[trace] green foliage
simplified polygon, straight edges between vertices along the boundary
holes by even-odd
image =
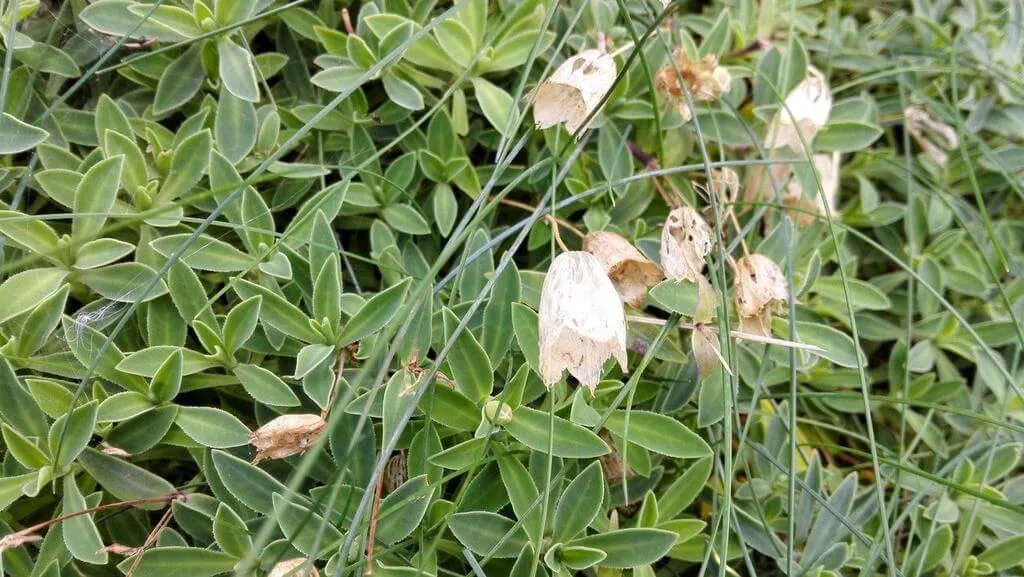
[[[266,576],[281,560],[308,559],[321,574],[650,577],[689,574],[1020,575],[1024,570],[1021,456],[1023,383],[1024,38],[1021,0],[876,6],[838,3],[714,2],[699,5],[618,0],[321,1],[202,0],[57,2],[0,2],[0,434],[0,575]],[[641,282],[639,301],[626,298],[626,371],[609,361],[592,391],[569,376],[547,385],[551,318],[584,303],[550,304],[545,272],[558,252],[583,248],[579,234],[615,232],[633,252],[605,268],[624,297],[636,270],[682,258],[696,271]],[[706,248],[685,222],[683,257],[665,252],[676,208],[686,206],[709,228]],[[742,312],[743,282],[777,282],[755,316]],[[562,342],[592,342],[589,317],[560,325]],[[777,274],[744,277],[750,253],[765,259]],[[557,362],[577,363],[593,350],[573,349]],[[597,81],[602,63],[614,62],[615,74]],[[568,61],[558,85],[543,82]]]

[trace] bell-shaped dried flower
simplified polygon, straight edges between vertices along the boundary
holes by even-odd
[[[765,148],[774,149],[789,146],[793,151],[803,154],[804,148],[800,138],[809,146],[817,133],[827,122],[831,110],[833,98],[824,75],[813,67],[809,67],[807,76],[785,97],[784,104],[776,113],[768,129]]]
[[[683,82],[694,102],[712,102],[720,98],[729,91],[731,84],[731,76],[727,69],[719,64],[716,56],[708,55],[696,60],[692,60],[684,48],[680,47],[673,52],[672,60],[660,69],[656,74],[655,80],[656,88],[668,99],[675,104],[684,122],[691,120],[692,112],[687,104]]]
[[[643,303],[649,288],[660,282],[665,277],[658,265],[645,256],[625,238],[615,233],[604,231],[595,231],[587,234],[583,240],[583,249],[596,257],[608,275],[623,301],[635,307],[640,307]]]
[[[326,422],[320,415],[312,414],[290,414],[277,417],[250,434],[250,443],[256,448],[257,452],[253,462],[257,463],[263,460],[281,459],[294,455],[303,453],[315,444],[320,433],[326,427]]]
[[[794,176],[787,184],[782,197],[783,203],[790,209],[789,214],[800,225],[804,226],[809,225],[821,218],[836,214],[836,202],[839,186],[839,152],[828,154],[817,154],[812,157],[813,168],[817,171],[821,186],[821,194],[819,194],[816,185],[809,193],[804,191],[800,179]]]
[[[602,375],[604,362],[614,357],[624,371],[626,367],[626,323],[620,298],[600,262],[590,252],[570,251],[558,255],[551,264],[542,287],[539,311],[539,362],[542,379],[549,388],[558,382],[566,369],[583,385],[593,392]]]
[[[266,577],[320,577],[318,570],[305,558],[295,558],[287,560],[281,561],[274,565]]]
[[[779,266],[765,255],[751,254],[736,261],[734,295],[742,332],[758,335],[770,336],[771,332],[770,328],[772,312],[785,303],[789,295],[786,283]]]
[[[936,119],[926,111],[912,106],[904,109],[904,121],[906,129],[922,149],[924,153],[934,161],[940,167],[945,167],[948,161],[948,156],[945,151],[958,147],[959,141],[956,130],[952,127]]]
[[[698,326],[691,332],[691,347],[698,370],[699,375],[702,380],[708,378],[718,366],[723,365],[720,349],[720,345],[717,333],[707,327],[702,326]]]
[[[534,104],[533,111],[535,123],[538,129],[545,129],[563,122],[570,133],[579,135],[580,130],[587,118],[596,109],[607,92],[611,89],[616,77],[616,66],[613,58],[601,50],[592,49],[581,52],[562,63],[549,78],[542,83],[531,95]]]
[[[684,279],[697,283],[712,245],[712,231],[699,213],[691,207],[684,206],[675,209],[670,212],[663,227],[661,235],[660,258],[665,275],[671,279]]]

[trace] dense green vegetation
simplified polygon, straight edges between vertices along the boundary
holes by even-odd
[[[382,0],[348,3],[335,0],[6,0],[1,4],[0,173],[0,573],[16,577],[272,575],[484,576],[858,575],[971,577],[1024,574],[1024,392],[1024,246],[1024,4],[1019,0],[902,3],[608,0]]]

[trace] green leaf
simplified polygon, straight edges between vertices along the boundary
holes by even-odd
[[[483,437],[479,438],[474,438],[464,441],[430,457],[429,462],[435,465],[454,470],[461,470],[469,467],[484,457],[485,453],[485,449],[489,443],[489,439]]]
[[[72,220],[72,235],[74,239],[83,242],[95,238],[103,227],[114,205],[122,171],[124,156],[117,156],[99,162],[89,169],[84,175],[75,192],[74,205],[75,216]]]
[[[493,386],[493,371],[488,356],[472,333],[467,329],[461,332],[455,340],[449,352],[447,359],[457,388],[471,400],[478,403],[487,398]],[[443,314],[445,333],[451,335],[459,323],[459,319],[446,307]]]
[[[677,458],[701,458],[711,454],[711,449],[701,437],[673,418],[651,412],[635,410],[629,411],[617,410],[612,412],[604,425],[616,435],[657,453]]]
[[[611,449],[594,433],[558,416],[554,416],[553,437],[553,455],[558,457],[577,458],[592,458],[607,454]],[[549,414],[523,406],[515,410],[511,420],[505,427],[514,438],[528,447],[537,451],[547,452],[549,447]]]
[[[601,567],[620,568],[627,568],[650,564],[664,556],[675,543],[677,534],[669,531],[646,528],[630,528],[617,530],[585,537],[568,542],[566,546],[579,547],[587,547],[604,551],[607,556],[601,563]]]
[[[70,465],[86,447],[93,434],[93,430],[97,421],[98,402],[92,401],[72,411],[67,415],[57,419],[50,428],[48,435],[48,444],[55,468],[62,469]]]
[[[55,258],[59,237],[52,227],[42,220],[16,211],[0,210],[0,233],[12,240],[15,244],[50,260]]]
[[[449,520],[449,528],[459,541],[477,555],[498,558],[513,558],[529,543],[525,533],[521,527],[512,530],[515,523],[511,520],[501,515],[484,511],[475,511],[454,514]],[[508,533],[510,537],[505,538]]]
[[[256,8],[259,3],[257,0],[214,0],[214,15],[216,23],[221,27],[242,22],[254,14]]]
[[[849,290],[849,301],[855,310],[888,310],[893,307],[887,293],[867,282],[856,279],[847,279],[846,285]],[[836,277],[819,277],[815,283],[812,290],[818,294],[840,303],[845,303],[847,299],[843,286],[842,278]]]
[[[648,294],[649,300],[654,302],[658,306],[666,311],[673,312],[692,318],[695,314],[698,302],[698,284],[685,280],[674,280],[670,279],[661,282],[657,285],[651,288]]]
[[[265,515],[271,515],[274,511],[273,494],[287,494],[287,488],[272,476],[261,469],[223,451],[212,451],[212,459],[217,472],[225,487],[234,497],[247,507]]]
[[[321,342],[323,337],[311,328],[308,317],[299,309],[277,294],[257,284],[235,277],[232,281],[232,286],[242,299],[247,299],[257,295],[262,296],[260,315],[264,322],[285,334],[305,342]]]
[[[1,433],[8,452],[13,457],[21,464],[30,469],[38,469],[49,464],[50,460],[47,456],[35,443],[5,423],[0,426]]]
[[[604,489],[604,479],[599,462],[595,461],[580,472],[569,484],[559,498],[555,511],[552,532],[552,540],[557,543],[562,543],[583,531],[594,521],[601,509]]]
[[[407,234],[418,235],[430,234],[430,227],[422,215],[414,208],[406,204],[397,203],[387,206],[381,213],[387,223],[396,230]]]
[[[127,262],[112,265],[97,269],[84,270],[78,274],[78,280],[100,295],[110,300],[118,302],[146,302],[159,297],[166,293],[168,289],[164,281],[158,279],[156,271],[142,263],[134,262]]]
[[[73,557],[78,560],[95,565],[105,565],[108,560],[108,554],[103,549],[104,545],[93,519],[93,515],[89,514],[72,517],[63,521],[61,526],[66,546]],[[74,480],[74,475],[64,475],[63,490],[63,503],[62,514],[67,515],[82,511],[87,508],[86,502]]]
[[[292,546],[299,551],[307,555],[324,556],[337,549],[342,536],[341,532],[319,515],[311,511],[305,506],[293,501],[286,501],[279,493],[272,496],[274,511],[282,531]]]
[[[478,102],[489,123],[503,135],[508,136],[513,127],[511,125],[518,115],[518,110],[515,110],[513,99],[507,92],[484,79],[479,77],[473,77],[472,81]]]
[[[154,408],[155,404],[147,395],[134,391],[125,391],[108,396],[99,406],[97,417],[97,422],[102,423],[116,422],[130,419],[146,412]]]
[[[818,354],[840,366],[850,368],[858,368],[857,348],[852,338],[848,335],[827,325],[803,321],[796,321],[796,331],[799,342],[820,347],[823,351]],[[781,330],[779,334],[789,334],[785,319],[776,319],[772,322],[778,322]]]
[[[512,312],[512,322],[518,344],[527,362],[536,375],[540,376],[539,359],[539,338],[537,313],[526,305],[519,303],[511,304]]]
[[[257,401],[271,406],[290,407],[300,405],[300,401],[288,385],[283,382],[279,377],[270,371],[256,365],[243,364],[233,368],[233,373],[239,380],[247,392]]]
[[[519,301],[521,293],[519,270],[511,259],[496,281],[484,311],[483,332],[483,345],[489,359],[502,359],[507,352],[514,334],[512,322],[512,304]]]
[[[227,553],[198,548],[179,546],[151,548],[143,553],[140,560],[130,556],[117,566],[122,571],[127,573],[134,565],[134,577],[211,577],[232,571],[238,559]]]
[[[709,456],[700,458],[679,475],[657,500],[660,519],[672,519],[690,505],[705,486],[711,474],[713,463],[713,459]]]
[[[296,359],[296,365],[294,378],[301,379],[305,377],[320,365],[336,351],[334,345],[311,344],[303,347],[299,352]]]
[[[433,30],[438,43],[447,55],[462,68],[467,67],[474,57],[477,50],[477,43],[470,31],[456,19],[448,19],[443,21]]]
[[[837,121],[827,124],[817,135],[814,142],[815,150],[822,151],[854,152],[868,147],[884,133],[881,128],[873,124],[853,121]]]
[[[0,134],[4,134],[4,138],[0,140],[0,155],[8,155],[17,154],[31,149],[46,140],[49,135],[46,131],[26,123],[5,112],[0,114]]]
[[[252,540],[244,520],[225,503],[221,502],[217,508],[212,529],[217,543],[225,552],[237,557],[244,557],[251,550]]]
[[[234,272],[247,271],[257,263],[254,258],[225,242],[207,235],[200,235],[185,248],[179,259],[192,269],[217,272]],[[169,257],[179,251],[191,239],[191,234],[177,234],[161,237],[153,240],[149,244],[152,248],[165,257]]]
[[[131,500],[170,495],[175,492],[174,486],[160,477],[122,459],[108,455],[87,447],[79,457],[79,462],[88,474],[100,484],[105,490],[118,499]],[[140,504],[139,508],[161,508],[163,504],[146,506]]]
[[[24,271],[7,278],[0,286],[0,323],[4,322],[33,308],[41,301],[53,295],[63,284],[68,272],[54,268],[38,268]]]
[[[256,111],[252,103],[233,94],[227,90],[223,90],[219,96],[214,133],[218,150],[232,163],[237,164],[247,156],[256,144],[258,128]]]
[[[158,115],[162,115],[179,108],[191,99],[199,90],[206,77],[202,64],[201,51],[202,43],[194,43],[191,47],[174,60],[163,72],[160,76],[153,104],[153,112]]]
[[[9,362],[5,359],[0,359],[0,396],[3,400],[0,404],[0,418],[9,425],[16,428],[21,432],[31,437],[45,437],[48,430],[46,416],[31,395],[24,389]],[[63,410],[67,410],[69,405],[65,405]]]
[[[408,480],[380,502],[379,517],[376,538],[381,542],[388,545],[396,543],[410,535],[415,528],[419,526],[431,502],[431,498],[434,491],[428,484],[427,475],[419,475]]]
[[[205,129],[197,132],[181,141],[175,148],[171,158],[169,173],[163,182],[157,197],[161,203],[177,199],[191,192],[192,188],[198,183],[209,166],[212,146],[212,136],[209,130]]]
[[[74,265],[75,269],[83,270],[96,268],[110,264],[132,253],[136,247],[131,243],[109,238],[100,238],[83,244],[77,251]]]
[[[339,345],[344,346],[359,341],[380,330],[391,321],[398,312],[405,297],[412,279],[406,278],[399,283],[383,291],[369,299],[357,313],[353,315],[345,325],[339,339]]]
[[[250,430],[235,417],[225,411],[210,407],[189,407],[181,406],[174,422],[191,438],[204,446],[212,448],[226,448],[245,445],[249,443]]]
[[[225,89],[239,99],[250,102],[259,102],[259,90],[251,53],[245,48],[236,44],[224,35],[217,42],[220,76],[222,82]]]
[[[1003,539],[989,547],[978,556],[978,561],[990,564],[993,570],[997,572],[1005,571],[1024,564],[1024,535],[1017,535],[1009,537]]]
[[[507,453],[498,457],[498,464],[502,482],[509,497],[512,507],[524,530],[531,541],[535,541],[540,538],[543,511],[542,507],[533,506],[540,493],[529,472],[523,464],[515,457]]]
[[[150,391],[154,400],[158,403],[166,403],[174,399],[180,390],[183,371],[183,356],[179,348],[167,358],[154,375],[150,384]]]
[[[412,83],[392,74],[385,74],[382,79],[382,83],[386,93],[392,102],[403,108],[413,111],[417,111],[424,108],[424,102],[422,94],[415,84]]]
[[[233,355],[251,338],[258,324],[262,302],[262,296],[257,295],[244,300],[231,309],[225,320],[223,330],[223,343],[228,354]]]

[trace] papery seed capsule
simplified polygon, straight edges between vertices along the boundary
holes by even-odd
[[[279,459],[303,453],[311,447],[316,442],[319,435],[326,425],[325,421],[320,415],[310,414],[290,414],[280,416],[272,420],[255,431],[250,436],[250,443],[258,450],[253,463],[269,459]]]

